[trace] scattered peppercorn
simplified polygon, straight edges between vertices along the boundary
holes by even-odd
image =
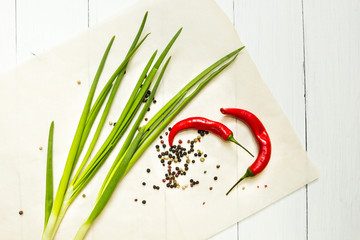
[[[218,178],[216,175],[214,178],[215,182]]]
[[[142,185],[145,186],[146,184],[146,182],[142,182]]]
[[[163,136],[159,136],[160,140],[160,144],[155,146],[156,150],[161,153],[157,156],[160,158],[160,162],[165,168],[167,165],[167,170],[163,179],[161,179],[167,188],[180,188],[184,189],[188,186],[181,186],[177,181],[178,177],[185,176],[190,167],[189,164],[191,163],[195,164],[196,160],[190,158],[190,154],[193,153],[195,157],[199,157],[200,161],[205,161],[206,154],[204,154],[202,150],[197,149],[196,152],[194,146],[196,142],[200,142],[200,138],[206,134],[205,131],[201,130],[198,136],[191,141],[190,139],[186,140],[189,145],[188,150],[186,147],[182,146],[183,140],[181,139],[178,140],[178,145],[173,145],[166,149],[167,147],[163,138]],[[194,187],[195,185],[199,184],[199,181],[191,180],[194,182],[190,182],[190,187]],[[186,161],[183,168],[179,168],[176,164],[183,162],[181,161]],[[168,127],[168,131],[164,132],[165,136],[169,135],[169,131],[171,131],[171,127]],[[172,171],[171,165],[175,165],[173,166],[176,171]],[[154,184],[153,188],[156,189],[160,188]],[[164,149],[160,150],[160,145]],[[206,174],[206,171],[203,172]]]
[[[23,211],[21,209],[19,212],[19,215],[23,215]]]
[[[109,125],[113,125],[113,122],[109,121]]]
[[[148,172],[146,173],[150,173],[152,171],[148,168],[146,171]]]
[[[144,200],[143,199],[142,204],[146,204],[146,200]]]
[[[116,122],[114,122],[113,125],[114,127],[116,124]]]
[[[220,169],[220,165],[216,165],[217,170],[219,167]]]
[[[86,194],[82,194],[82,197],[85,198],[86,196]]]
[[[43,149],[42,145],[41,147],[40,145],[39,150],[42,151]]]
[[[148,118],[145,118],[145,121],[148,121]]]
[[[150,111],[150,107],[146,110],[149,111]]]
[[[154,99],[153,102],[155,105],[157,101]]]
[[[212,190],[214,188],[210,187],[209,189]]]
[[[136,202],[139,200],[136,198],[133,200]]]

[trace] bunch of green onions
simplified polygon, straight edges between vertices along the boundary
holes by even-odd
[[[80,193],[105,161],[130,125],[132,126],[100,189],[92,210],[88,217],[79,229],[75,239],[83,239],[93,222],[100,214],[111,197],[117,185],[124,177],[144,152],[182,109],[191,101],[208,82],[233,62],[243,47],[232,52],[217,61],[198,75],[186,85],[143,126],[140,125],[150,105],[171,58],[169,57],[162,68],[154,84],[152,85],[159,69],[167,54],[179,35],[182,29],[177,32],[154,63],[157,51],[150,57],[113,129],[89,163],[88,162],[98,139],[121,81],[125,74],[128,62],[149,34],[139,40],[143,30],[147,17],[146,13],[135,38],[125,58],[110,78],[93,104],[92,103],[97,84],[99,80],[114,39],[113,37],[107,47],[92,84],[70,149],[63,174],[59,184],[55,199],[53,199],[52,158],[52,152],[54,123],[52,122],[49,133],[48,154],[46,179],[45,218],[44,230],[42,239],[53,239],[60,224],[69,206]],[[75,174],[74,170],[99,111],[107,98],[107,102],[94,135],[83,159]],[[195,89],[190,92],[189,91],[197,85]],[[147,95],[151,87],[150,96]],[[136,121],[132,123],[136,115]],[[147,100],[143,105],[145,97]]]

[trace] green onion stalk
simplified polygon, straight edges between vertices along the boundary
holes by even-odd
[[[68,208],[73,201],[92,178],[110,154],[131,123],[140,107],[159,68],[165,57],[182,30],[181,28],[171,40],[162,53],[150,71],[149,70],[155,58],[157,51],[152,55],[141,75],[123,111],[118,120],[116,125],[88,165],[87,162],[95,145],[105,121],[117,89],[119,85],[119,82],[125,73],[125,68],[131,56],[142,43],[146,39],[147,35],[136,45],[145,23],[147,14],[146,13],[142,24],[126,58],[105,86],[91,110],[89,112],[88,103],[84,106],[88,108],[88,114],[87,119],[83,127],[83,131],[82,136],[75,141],[78,145],[78,149],[76,155],[72,155],[72,166],[66,165],[57,195],[61,204],[55,205],[57,198],[55,198],[55,202],[51,211],[49,221],[45,221],[46,227],[43,235],[43,239],[52,239],[54,236]],[[82,150],[97,114],[107,95],[110,91],[109,86],[116,79],[106,106],[97,129],[86,154],[80,166],[69,184],[71,174]],[[60,188],[63,179],[66,174],[69,176],[68,183],[65,188]],[[109,47],[112,43],[112,39],[102,60],[106,59]],[[102,70],[104,64],[103,60],[98,68]],[[95,77],[94,82],[99,81]],[[93,93],[90,91],[89,97]],[[56,205],[57,212],[54,211]],[[61,189],[61,194],[58,193]]]
[[[79,121],[67,159],[65,166],[54,201],[50,204],[49,200],[52,189],[52,181],[47,179],[46,194],[46,202],[44,231],[42,239],[53,239],[60,223],[67,209],[75,197],[72,193],[72,187],[69,183],[78,159],[87,139],[94,122],[103,104],[109,93],[111,93],[104,110],[95,134],[85,157],[75,176],[77,177],[86,163],[97,141],[109,111],[117,90],[125,73],[127,65],[131,58],[147,37],[148,34],[139,41],[141,35],[147,18],[147,13],[146,13],[136,36],[130,48],[128,53],[123,61],[115,71],[104,87],[93,105],[92,104],[96,88],[112,45],[114,40],[114,36],[110,41],[102,58],[92,84]],[[119,140],[121,133],[125,132],[126,128],[129,124],[120,124],[121,120],[118,127],[113,129],[111,134]],[[107,151],[105,155],[100,155],[103,162],[110,153]],[[116,144],[115,140],[110,147],[114,148]],[[47,176],[50,168],[48,159]],[[123,112],[123,115],[128,115],[130,112]],[[136,97],[141,97],[137,91],[136,92]],[[132,117],[126,120],[131,121]],[[120,131],[121,132],[115,132],[115,129]],[[77,179],[74,177],[72,182]]]
[[[79,229],[75,237],[76,240],[84,239],[89,229],[95,220],[100,214],[105,207],[114,192],[117,185],[122,180],[132,167],[145,151],[183,108],[216,76],[231,64],[236,58],[238,54],[244,47],[242,47],[230,53],[213,64],[202,72],[191,81],[170,100],[167,104],[163,106],[145,126],[140,127],[140,124],[151,101],[147,101],[127,137],[111,168],[106,177],[100,190],[91,212]],[[149,99],[152,99],[161,80],[165,70],[169,62],[170,57],[165,64],[154,86]],[[198,86],[192,92],[187,95],[188,91],[196,85]]]
[[[45,214],[44,231],[45,229],[52,209],[53,201],[53,165],[52,167],[53,161],[53,141],[54,125],[54,121],[52,121],[50,126],[49,133],[48,142],[47,155],[46,176],[46,182],[45,203]]]

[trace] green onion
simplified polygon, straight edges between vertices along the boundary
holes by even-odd
[[[84,171],[79,177],[76,182],[74,182],[72,191],[72,195],[75,196],[82,190],[91,179],[94,174],[96,173],[118,141],[118,138],[115,137],[110,133],[109,137],[104,143],[102,147],[97,154]],[[183,29],[180,29],[173,37],[163,51],[154,65],[146,79],[139,91],[138,95],[133,102],[132,105],[129,105],[130,109],[125,116],[124,119],[119,119],[116,126],[120,129],[124,130],[122,127],[130,121],[136,115],[134,114],[142,102],[147,91],[158,69],[165,57],[168,52]],[[144,70],[140,78],[140,80],[143,75],[145,78],[145,70]],[[116,140],[110,143],[109,140],[111,138]],[[124,133],[125,131],[118,130],[118,132]],[[146,69],[148,69],[149,63],[148,63]]]
[[[52,121],[50,126],[49,133],[48,141],[47,156],[46,177],[46,185],[45,206],[45,213],[44,230],[45,230],[53,205],[53,168],[52,164],[53,160],[53,139],[54,125],[54,121]]]
[[[61,179],[59,185],[50,215],[48,219],[46,227],[44,231],[42,239],[51,239],[53,238],[62,219],[67,209],[70,204],[69,200],[72,195],[72,187],[68,185],[77,160],[81,152],[90,131],[92,125],[105,99],[109,92],[114,80],[124,71],[131,57],[144,41],[148,35],[147,35],[138,43],[141,34],[147,17],[147,12],[143,19],[142,24],[134,40],[129,52],[123,61],[110,78],[101,92],[98,98],[91,109],[92,98],[93,99],[96,87],[103,69],[114,38],[112,38],[107,48],[101,61],[95,76],[88,95],[81,117],[73,140]],[[102,126],[98,127],[102,129]]]
[[[48,219],[47,225],[44,231],[43,239],[50,239],[53,237],[57,220],[61,209],[65,194],[72,171],[74,167],[77,155],[78,150],[89,113],[90,112],[91,104],[96,88],[98,82],[106,61],[109,52],[113,41],[113,37],[107,47],[107,48],[101,61],[94,79],[89,92],[76,132],[72,143],[61,179],[59,185],[53,205],[50,216]]]
[[[94,206],[86,221],[82,224],[75,237],[76,240],[83,239],[92,224],[102,211],[111,197],[117,185],[140,157],[143,153],[171,121],[200,91],[204,87],[208,84],[208,82],[216,76],[233,62],[237,56],[237,54],[244,48],[240,48],[229,54],[212,65],[201,73],[188,84],[155,115],[148,124],[140,128],[134,139],[134,135],[137,130],[148,105],[145,105],[138,119],[134,125],[107,176],[106,177],[100,190]],[[203,80],[190,95],[183,99],[189,89],[201,80]],[[167,61],[158,79],[157,84],[161,79],[168,63]],[[151,128],[152,134],[146,133]],[[205,76],[211,72],[213,71],[206,79]],[[214,70],[217,66],[221,66],[218,69]],[[154,89],[155,91],[158,85],[155,85]],[[226,63],[225,62],[229,59],[231,60]]]

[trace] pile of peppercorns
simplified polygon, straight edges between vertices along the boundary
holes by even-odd
[[[178,181],[179,177],[186,175],[191,165],[196,163],[196,157],[201,161],[199,162],[204,162],[208,155],[199,149],[195,150],[195,144],[201,141],[201,138],[210,133],[208,131],[198,130],[198,136],[192,140],[187,140],[188,147],[187,148],[183,146],[183,140],[178,140],[179,145],[174,145],[168,148],[164,142],[163,137],[164,136],[160,136],[160,144],[156,145],[155,148],[158,153],[158,157],[163,167],[166,167],[166,172],[162,181],[166,187],[171,188],[180,188],[180,187],[184,190],[189,186],[192,187],[199,184],[199,180],[190,179],[189,184],[185,184],[181,186]],[[166,137],[169,132],[165,132]],[[171,127],[167,130],[171,131]]]
[[[181,176],[185,176],[189,170],[191,165],[196,163],[196,160],[200,160],[200,162],[204,162],[208,155],[199,149],[195,150],[195,144],[201,142],[201,138],[208,134],[208,131],[198,130],[199,135],[195,138],[191,140],[186,141],[188,147],[183,146],[183,142],[180,138],[178,141],[178,144],[167,148],[163,135],[159,136],[159,144],[155,145],[155,148],[158,153],[158,158],[160,163],[166,170],[164,177],[162,181],[167,188],[176,189],[181,187],[184,190],[190,186],[192,188],[199,184],[199,180],[196,180],[191,178],[187,184],[180,184],[178,180]],[[159,190],[160,186],[153,185],[153,190]],[[219,177],[214,176],[213,180],[217,181]],[[152,171],[148,168],[145,172],[149,173]],[[146,186],[146,182],[142,182],[142,186]],[[165,132],[165,136],[168,136],[169,132]],[[216,165],[217,170],[221,165]],[[214,190],[210,185],[209,190]],[[171,131],[171,127],[169,127],[167,131]],[[206,170],[202,173],[206,174],[208,172]],[[145,199],[141,203],[146,204]],[[138,199],[134,199],[136,203]]]

